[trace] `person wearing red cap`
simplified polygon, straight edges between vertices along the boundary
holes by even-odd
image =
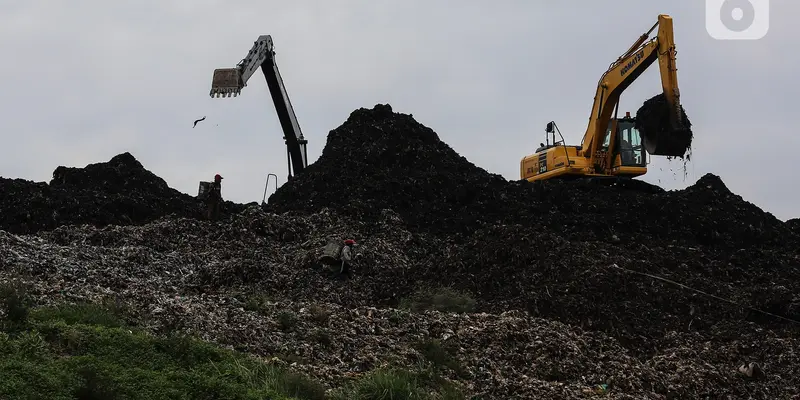
[[[329,240],[319,260],[323,267],[326,265],[334,268],[338,263],[340,267],[339,274],[348,272],[348,267],[352,264],[353,260],[361,257],[361,253],[355,253],[356,242],[352,239],[348,239],[343,242],[334,240]]]
[[[348,271],[348,267],[352,264],[353,260],[360,258],[363,254],[355,252],[355,246],[358,244],[352,239],[348,239],[344,241],[344,245],[341,251],[341,264],[340,273],[344,273]]]
[[[214,181],[211,186],[208,195],[207,202],[208,206],[207,213],[207,218],[210,220],[217,220],[220,216],[222,199],[221,192],[221,182],[223,178],[220,174],[215,174]]]

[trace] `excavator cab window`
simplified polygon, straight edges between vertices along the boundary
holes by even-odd
[[[635,120],[631,118],[625,118],[617,120],[618,126],[618,134],[615,147],[618,149],[621,161],[621,166],[646,166],[646,154],[643,148],[640,132],[635,127]],[[613,125],[613,121],[610,122],[602,148],[604,151],[608,151],[610,140],[611,128]]]
[[[635,122],[632,120],[624,120],[619,122],[619,131],[620,155],[622,166],[646,166],[645,154],[640,133],[635,127]]]

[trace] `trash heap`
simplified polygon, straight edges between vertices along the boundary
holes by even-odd
[[[695,186],[683,191],[666,193],[661,188],[639,181],[625,188],[600,186],[592,183],[507,181],[474,165],[443,142],[433,130],[417,122],[410,115],[392,112],[390,105],[377,105],[372,109],[355,110],[343,125],[329,133],[328,140],[319,159],[307,168],[303,175],[279,188],[269,199],[269,210],[275,212],[299,211],[314,212],[325,206],[370,223],[386,208],[399,213],[410,230],[461,237],[475,230],[499,224],[519,224],[529,226],[528,230],[545,232],[572,240],[606,239],[615,234],[623,239],[634,237],[637,242],[668,241],[683,245],[716,244],[732,247],[743,245],[783,245],[784,224],[729,191],[718,177],[706,174]]]
[[[471,163],[442,142],[434,131],[416,122],[411,116],[394,113],[389,105],[378,105],[373,109],[360,109],[353,112],[344,125],[330,132],[326,145],[319,159],[308,167],[301,178],[283,185],[269,199],[270,209],[282,212],[292,210],[316,212],[321,207],[329,207],[343,213],[369,220],[376,218],[383,209],[391,209],[401,214],[410,227],[427,231],[437,230],[443,233],[457,232],[480,224],[483,218],[501,218],[512,209],[503,209],[505,203],[497,201],[496,193],[508,184],[501,176],[490,174]]]
[[[736,397],[759,392],[774,399],[800,383],[792,371],[800,366],[796,335],[768,324],[743,321],[740,315],[712,320],[700,295],[688,301],[674,297],[675,288],[648,281],[650,302],[674,300],[672,316],[695,306],[695,321],[681,327],[677,323],[663,334],[648,338],[644,345],[657,345],[659,351],[647,354],[612,329],[575,323],[563,324],[569,318],[532,316],[503,305],[519,286],[509,286],[509,297],[477,297],[476,309],[497,308],[487,314],[417,313],[391,310],[380,299],[407,297],[402,291],[428,279],[414,274],[422,267],[452,268],[440,262],[447,256],[433,252],[428,257],[439,264],[425,264],[422,255],[410,249],[415,235],[404,229],[399,215],[386,211],[370,237],[364,239],[365,265],[345,279],[315,268],[314,260],[327,236],[363,237],[362,225],[327,209],[304,216],[266,214],[256,205],[220,224],[170,216],[141,226],[65,226],[33,236],[16,236],[0,231],[0,256],[6,268],[31,279],[35,286],[31,293],[44,303],[81,299],[99,302],[109,296],[137,311],[136,317],[157,333],[183,329],[212,341],[269,358],[276,357],[332,385],[388,362],[409,366],[424,358],[419,341],[439,340],[456,361],[440,373],[471,388],[470,393],[483,393],[492,398],[584,398],[583,392],[599,384],[609,384],[613,393],[631,398],[657,398],[668,395],[684,397],[721,393]],[[531,300],[564,297],[564,303],[582,301],[587,310],[574,309],[577,316],[590,317],[596,310],[590,301],[605,302],[612,313],[597,313],[597,322],[631,319],[626,305],[614,304],[607,291],[572,293],[601,269],[584,270],[576,285],[565,282],[530,287]],[[753,360],[764,364],[775,380],[754,384],[733,373],[739,364]],[[620,301],[642,306],[648,299],[622,297],[640,284],[634,277],[618,286]],[[462,248],[426,235],[429,246],[440,246],[443,253],[457,251]],[[612,284],[611,278],[618,278],[611,270],[593,289]],[[289,328],[282,325],[289,314],[296,324]],[[647,314],[658,315],[664,306]],[[454,278],[463,275],[454,269]]]
[[[59,166],[53,173],[53,178],[49,183],[0,178],[0,229],[15,233],[33,233],[54,228],[63,225],[90,224],[95,226],[141,224],[172,214],[179,216],[198,218],[202,216],[202,205],[194,197],[170,188],[164,180],[145,168],[128,152],[117,155],[107,162],[91,164],[83,168]],[[235,212],[243,207],[228,202],[226,209]]]
[[[382,220],[377,214],[388,208],[396,212],[411,235],[403,254],[417,254],[412,266],[393,277],[393,289],[403,292],[425,283],[448,282],[477,294],[487,310],[498,311],[512,307],[526,309],[538,315],[609,332],[639,345],[670,330],[709,329],[720,319],[752,319],[782,326],[786,323],[697,293],[703,291],[800,321],[799,272],[789,266],[796,265],[800,240],[788,225],[729,191],[720,178],[709,173],[685,190],[667,192],[643,183],[625,189],[578,182],[509,182],[470,163],[439,139],[436,133],[405,114],[393,113],[389,105],[378,105],[372,109],[357,109],[344,124],[330,133],[321,157],[299,178],[280,188],[268,201],[273,212],[313,212],[323,206],[342,211],[369,228]],[[686,290],[653,277],[682,281],[695,290]],[[371,233],[367,228],[363,239],[368,240]]]
[[[787,226],[788,226],[796,232],[800,233],[800,218],[797,218],[789,220],[786,222]]]
[[[455,359],[441,374],[488,398],[588,399],[599,386],[612,398],[786,398],[800,389],[798,341],[800,309],[800,243],[796,220],[784,223],[732,193],[718,176],[708,174],[686,189],[668,192],[644,183],[615,187],[576,182],[509,182],[474,165],[441,141],[435,132],[387,105],[354,111],[344,124],[331,132],[320,159],[270,197],[267,207],[237,205],[224,221],[210,222],[176,211],[140,224],[65,225],[22,236],[0,231],[0,281],[14,273],[28,278],[41,302],[82,299],[97,301],[112,294],[131,306],[153,331],[184,329],[210,340],[267,357],[278,357],[332,385],[388,362],[415,366],[422,356],[417,341],[439,339]],[[417,290],[448,286],[475,299],[474,313],[408,312],[395,310]],[[364,255],[348,277],[321,270],[316,261],[328,239],[356,239]],[[767,379],[751,380],[735,372],[744,362],[761,364]],[[40,187],[74,194],[91,189],[53,184]],[[2,201],[4,209],[23,214],[23,202]],[[53,203],[41,202],[30,208],[43,215]],[[297,319],[289,330],[282,323],[288,312]],[[88,167],[71,182],[96,176]],[[331,318],[319,319],[319,308],[327,310]],[[10,181],[4,180],[0,189],[7,192]]]

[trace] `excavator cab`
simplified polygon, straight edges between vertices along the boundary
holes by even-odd
[[[611,119],[602,147],[602,151],[606,153],[609,149],[611,134],[616,123],[616,136],[614,153],[619,154],[620,158],[620,162],[619,166],[626,167],[646,167],[647,162],[641,134],[635,127],[635,118],[631,117],[629,111],[624,118]]]

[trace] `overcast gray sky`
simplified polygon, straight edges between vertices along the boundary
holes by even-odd
[[[800,145],[796,117],[799,59],[794,50],[800,31],[796,23],[800,1],[771,0],[768,35],[756,41],[719,41],[705,31],[705,0],[644,1],[640,0],[574,1],[511,0],[457,1],[317,0],[313,1],[115,0],[0,0],[0,75],[5,79],[0,100],[0,128],[5,142],[0,148],[0,176],[47,181],[57,165],[82,166],[128,151],[175,188],[196,195],[198,182],[219,173],[225,177],[223,195],[234,202],[261,201],[266,173],[275,173],[286,182],[286,156],[281,129],[261,72],[254,76],[239,98],[211,99],[208,95],[213,69],[236,66],[260,34],[273,35],[280,70],[309,145],[309,157],[313,162],[321,152],[328,132],[341,124],[354,109],[387,102],[438,132],[442,139],[477,165],[511,179],[519,179],[519,160],[544,141],[544,124],[554,119],[570,142],[578,144],[584,133],[597,82],[610,63],[665,12],[674,18],[682,101],[695,129],[694,155],[684,180],[682,162],[654,158],[644,179],[670,189],[686,187],[708,172],[720,175],[732,191],[782,219],[800,217],[800,182],[794,174],[799,162],[791,156]],[[643,101],[661,91],[656,63],[623,94],[620,111],[636,111]],[[192,121],[205,115],[207,119],[192,130]]]

